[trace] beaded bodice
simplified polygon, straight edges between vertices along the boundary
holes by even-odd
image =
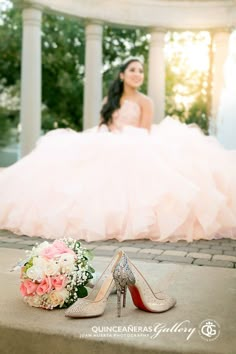
[[[130,125],[135,127],[139,127],[141,115],[141,111],[140,106],[136,102],[128,100],[125,100],[121,107],[113,113],[113,119],[112,123],[110,127],[113,130],[122,130],[123,126]]]

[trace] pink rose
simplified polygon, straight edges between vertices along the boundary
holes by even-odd
[[[58,249],[54,247],[52,245],[48,247],[43,249],[41,253],[41,256],[47,258],[51,259],[52,258],[53,258],[58,255]]]
[[[51,279],[52,284],[52,288],[55,288],[55,290],[60,290],[65,287],[65,286],[67,282],[67,278],[63,275],[58,275],[60,276],[54,277]]]
[[[49,246],[43,249],[41,253],[41,256],[48,258],[54,258],[54,257],[59,255],[63,253],[69,253],[75,255],[75,253],[64,244],[64,242],[57,240],[55,240],[52,245]]]
[[[35,293],[36,290],[38,286],[39,285],[35,283],[30,280],[27,279],[22,282],[21,283],[20,287],[20,291],[22,295],[23,296],[27,296],[32,294]]]
[[[41,296],[42,295],[46,293],[50,292],[50,291],[52,287],[52,285],[50,277],[45,277],[38,286],[36,292],[37,294]]]
[[[74,251],[67,247],[64,242],[57,240],[56,239],[53,243],[53,245],[56,249],[57,248],[59,254],[68,253],[75,255]]]

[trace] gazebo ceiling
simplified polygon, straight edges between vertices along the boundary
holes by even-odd
[[[66,15],[75,16],[85,21],[89,19],[111,24],[124,26],[145,27],[154,27],[166,30],[182,30],[186,29],[193,30],[208,29],[206,30],[223,29],[228,29],[236,27],[236,0],[142,0],[118,0],[114,1],[110,0],[30,0],[26,1],[22,0],[14,0],[18,4],[30,4],[42,7],[46,11],[55,11]]]

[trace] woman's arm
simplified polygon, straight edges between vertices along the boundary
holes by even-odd
[[[141,117],[140,128],[146,128],[149,132],[153,121],[153,117],[154,111],[153,102],[149,97],[145,96],[146,97],[143,97],[141,106],[142,112]]]

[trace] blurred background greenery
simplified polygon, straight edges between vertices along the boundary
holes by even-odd
[[[43,132],[58,128],[69,127],[78,131],[82,130],[85,44],[84,26],[78,20],[56,15],[44,13],[42,25],[42,128]],[[166,114],[187,123],[197,123],[207,135],[208,129],[208,109],[210,96],[209,75],[211,37],[208,32],[169,32],[166,36],[165,52],[166,64]],[[0,148],[12,144],[17,143],[19,134],[20,80],[21,48],[22,27],[21,12],[8,1],[3,1],[0,10],[0,142]],[[105,26],[103,37],[103,90],[105,95],[109,85],[113,79],[122,60],[131,55],[139,56],[145,60],[146,79],[141,90],[146,94],[147,88],[147,78],[148,53],[150,34],[144,29],[124,29]]]

